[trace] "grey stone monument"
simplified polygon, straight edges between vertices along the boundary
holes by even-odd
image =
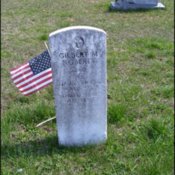
[[[82,26],[76,26],[74,27],[70,27],[55,31],[49,35],[49,46],[51,57],[51,63],[53,74],[53,82],[56,112],[58,135],[58,141],[60,145],[69,146],[78,146],[103,143],[107,138],[107,83],[106,76],[107,78],[106,63],[106,33],[102,30],[97,28]]]
[[[158,1],[160,0],[116,0],[113,2],[111,2],[111,4],[110,8],[113,9],[121,10],[138,9],[149,9],[160,8],[162,9],[166,7],[160,2]]]

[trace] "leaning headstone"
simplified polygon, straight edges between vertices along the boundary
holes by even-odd
[[[161,8],[165,8],[165,6],[160,2],[158,1],[160,0],[115,0],[115,2],[111,2],[111,9],[123,10],[136,9],[148,9]]]
[[[49,46],[51,54],[51,62],[53,74],[54,97],[55,97],[56,114],[58,133],[58,143],[65,146],[80,146],[90,144],[96,144],[105,142],[107,135],[107,100],[106,96],[107,92],[107,83],[106,79],[107,75],[106,66],[106,33],[102,30],[97,28],[81,26],[74,27],[70,27],[55,31],[49,35]]]

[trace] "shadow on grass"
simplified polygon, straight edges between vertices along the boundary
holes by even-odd
[[[42,156],[56,154],[54,153],[61,154],[65,154],[70,152],[73,153],[83,153],[94,148],[94,145],[85,146],[79,147],[67,147],[59,145],[58,142],[57,136],[50,136],[43,139],[33,140],[25,142],[19,143],[12,145],[7,145],[9,144],[3,145],[2,144],[1,150],[1,154],[2,158],[6,159],[11,158],[20,157],[27,156],[25,157],[32,156]]]
[[[144,13],[157,10],[167,10],[165,9],[157,9],[159,8],[155,9],[157,8],[153,9],[154,8],[146,9],[141,8],[135,9],[126,9],[128,10],[120,9],[111,9],[111,7],[107,7],[109,8],[105,11],[108,13]]]

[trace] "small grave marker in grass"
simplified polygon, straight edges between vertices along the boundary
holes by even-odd
[[[158,1],[160,0],[115,0],[115,2],[111,2],[111,9],[123,10],[136,9],[148,9],[161,8],[161,9],[166,7],[160,2]]]

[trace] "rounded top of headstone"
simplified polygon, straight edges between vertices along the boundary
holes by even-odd
[[[93,30],[104,33],[105,34],[107,33],[103,30],[95,27],[87,26],[70,26],[72,27],[68,27],[61,29],[57,30],[49,34],[49,37],[51,37],[58,34],[59,33],[60,33],[72,30],[76,30],[80,29],[81,30],[82,29]]]

